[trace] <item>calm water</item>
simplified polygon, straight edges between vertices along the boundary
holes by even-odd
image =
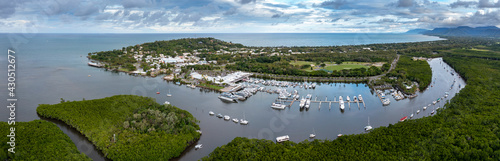
[[[38,104],[56,104],[62,98],[69,100],[95,99],[120,94],[133,94],[152,97],[161,103],[167,100],[173,104],[192,113],[199,121],[203,134],[198,142],[203,144],[203,149],[195,150],[192,146],[178,160],[196,160],[207,155],[215,148],[229,142],[236,136],[274,140],[276,136],[289,135],[292,141],[299,142],[307,139],[314,127],[318,139],[334,139],[338,133],[349,134],[363,133],[363,127],[367,125],[368,116],[373,127],[385,126],[396,123],[401,117],[410,115],[412,108],[416,111],[444,94],[448,90],[454,78],[464,86],[463,80],[450,75],[443,67],[450,68],[438,59],[430,61],[433,71],[434,86],[413,99],[409,100],[396,101],[391,98],[391,105],[385,107],[365,84],[345,84],[341,83],[321,84],[314,90],[299,89],[299,94],[304,95],[310,93],[322,100],[355,95],[361,94],[366,102],[366,109],[353,104],[342,113],[334,103],[329,110],[329,104],[312,104],[308,111],[300,111],[297,102],[290,108],[280,111],[272,110],[269,106],[278,95],[263,93],[259,93],[240,103],[223,103],[217,97],[217,93],[201,91],[171,84],[156,78],[133,77],[122,73],[115,73],[87,66],[85,56],[90,52],[114,49],[150,41],[175,39],[185,37],[205,37],[209,36],[228,41],[236,42],[252,46],[315,46],[398,42],[431,41],[439,38],[419,35],[389,34],[48,34],[28,35],[18,46],[9,40],[9,35],[0,33],[0,49],[6,52],[9,47],[16,46],[17,110],[16,121],[29,121],[37,119],[36,108]],[[95,160],[105,160],[100,153],[83,137],[73,129],[56,122],[61,129],[74,141],[79,150],[85,153]],[[251,122],[245,126],[222,120],[208,114],[208,110],[239,118],[245,117]],[[0,117],[1,121],[7,121],[8,113],[7,108],[0,108]],[[1,101],[6,105],[7,90],[5,87],[0,93]],[[6,87],[6,70],[0,70],[1,83]],[[0,66],[7,66],[6,56],[1,56]],[[415,116],[415,118],[428,116],[429,109]],[[448,99],[455,95],[458,85],[454,86]],[[169,97],[164,96],[170,90],[173,96]],[[160,96],[154,93],[160,89]]]

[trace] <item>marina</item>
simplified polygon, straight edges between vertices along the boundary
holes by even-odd
[[[443,104],[454,97],[466,85],[465,81],[456,74],[453,76],[442,67],[440,58],[429,61],[433,70],[432,83],[433,87],[418,93],[418,98],[395,101],[390,97],[391,105],[383,106],[375,92],[364,84],[342,83],[317,83],[315,88],[308,88],[315,82],[302,81],[296,82],[297,86],[280,87],[273,85],[265,85],[259,84],[265,92],[258,92],[244,101],[236,103],[221,101],[218,97],[221,93],[212,92],[199,88],[193,89],[177,85],[173,82],[164,81],[161,77],[152,78],[131,76],[124,73],[110,72],[100,68],[92,68],[87,65],[87,59],[81,58],[80,54],[96,51],[100,51],[152,41],[172,38],[177,35],[164,35],[158,36],[120,35],[116,34],[113,38],[107,36],[93,35],[85,41],[74,42],[80,35],[58,36],[53,38],[49,38],[49,42],[58,41],[73,42],[65,46],[73,50],[53,50],[47,46],[29,45],[23,48],[23,55],[18,55],[25,65],[20,67],[19,80],[24,85],[15,89],[25,97],[19,105],[27,108],[18,109],[24,114],[16,117],[16,121],[27,121],[39,119],[35,110],[38,104],[59,104],[61,96],[66,100],[87,100],[107,97],[120,94],[152,97],[162,104],[167,100],[171,104],[189,112],[199,121],[199,125],[204,134],[179,157],[171,160],[198,160],[207,155],[216,148],[226,144],[236,137],[242,137],[273,140],[280,136],[288,135],[290,141],[299,142],[308,139],[313,127],[316,133],[315,139],[335,139],[340,134],[347,135],[365,133],[364,128],[367,124],[367,118],[370,117],[370,125],[375,129],[379,127],[397,123],[403,115],[408,115],[412,106],[416,110],[420,109],[420,113],[415,115],[413,119],[429,116],[434,107],[431,102],[443,96],[444,92],[449,92],[448,96],[435,105],[440,107],[436,114],[443,109]],[[276,101],[277,93],[268,93],[278,88],[285,88],[289,91],[297,90],[301,97],[308,94],[312,95],[309,110],[300,110],[299,103],[301,99],[296,100],[290,107],[283,110],[275,110],[270,107],[271,103]],[[82,135],[76,130],[61,123],[55,122],[58,127],[72,140],[80,151],[88,155],[94,160],[105,160],[104,155],[98,150]],[[347,103],[345,110],[328,110],[329,103],[314,102],[316,96],[322,101],[338,101],[338,96],[349,97],[354,101],[353,96],[363,95],[359,106],[364,108],[349,108]],[[224,121],[215,117],[220,113],[222,117],[226,115],[240,119],[239,125],[230,121]],[[43,34],[33,38],[31,42],[42,42],[41,38],[48,36]],[[67,61],[59,61],[48,63],[47,58],[56,57]],[[241,117],[250,121],[247,126],[243,126]],[[339,103],[331,102],[333,109],[339,109]],[[195,145],[203,143],[203,148],[195,150]],[[81,43],[89,43],[88,48],[81,48]],[[450,90],[453,79],[456,78],[456,85]],[[32,91],[44,92],[44,95],[38,95]],[[421,109],[431,103],[426,112]],[[52,90],[50,89],[63,88],[68,90]],[[292,100],[282,102],[288,105]],[[209,111],[213,111],[214,115],[208,115]],[[74,62],[82,62],[76,66]],[[304,88],[304,82],[309,86]],[[162,94],[155,94],[159,90]],[[165,95],[171,93],[170,98]],[[43,75],[52,75],[44,78]],[[117,38],[124,41],[116,41]]]

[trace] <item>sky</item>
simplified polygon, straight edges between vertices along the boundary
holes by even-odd
[[[472,26],[495,26],[500,27],[500,0],[0,0],[0,33],[147,33],[396,33],[418,28],[429,29],[441,27]]]

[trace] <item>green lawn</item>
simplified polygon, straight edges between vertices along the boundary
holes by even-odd
[[[337,70],[349,69],[364,68],[368,68],[370,67],[372,63],[360,62],[343,62],[343,63],[339,65],[328,63],[324,63],[326,64],[326,68],[325,66],[324,69],[332,71]],[[300,61],[296,61],[298,62],[292,62],[289,64],[294,65],[299,65],[299,66],[312,64],[315,65],[317,64],[314,62]],[[310,72],[316,69],[323,69],[321,68],[313,67],[313,70],[309,69],[311,68],[304,69],[302,70],[309,72]]]

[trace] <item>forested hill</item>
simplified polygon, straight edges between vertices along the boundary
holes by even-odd
[[[481,46],[482,50],[472,48],[468,49],[459,48],[440,51],[445,62],[449,64],[467,81],[467,85],[449,102],[433,116],[410,120],[385,127],[379,127],[366,134],[362,134],[343,136],[334,140],[317,140],[310,142],[306,140],[300,143],[286,142],[282,144],[277,144],[272,141],[242,138],[236,138],[229,143],[217,148],[202,160],[500,160],[500,83],[500,62],[496,59],[500,54],[500,43],[496,43],[488,46]]]
[[[180,155],[188,145],[198,139],[201,135],[195,131],[200,129],[195,118],[189,112],[170,105],[159,105],[153,98],[129,95],[119,95],[101,99],[77,101],[73,101],[69,102],[65,101],[61,103],[53,105],[41,104],[37,109],[37,113],[42,116],[48,118],[58,119],[75,128],[85,136],[100,150],[104,153],[105,157],[114,160],[167,160]]]
[[[459,26],[461,27],[451,28],[436,28],[432,30],[411,30],[407,32],[415,32],[420,33],[425,35],[444,36],[465,37],[484,37],[499,38],[500,36],[500,28],[494,26],[478,27],[474,28],[466,26]]]

